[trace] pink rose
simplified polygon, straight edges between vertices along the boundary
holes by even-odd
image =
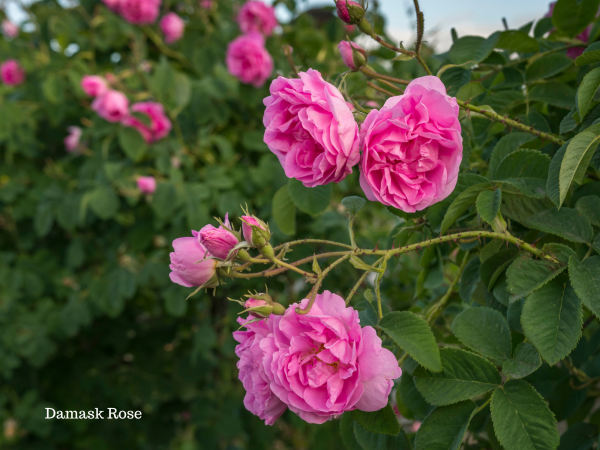
[[[25,71],[17,61],[12,59],[6,61],[0,65],[0,78],[4,84],[11,86],[16,86],[20,84],[24,81],[25,77]]]
[[[337,13],[339,18],[343,21],[348,24],[357,24],[364,15],[364,10],[360,4],[355,1],[349,0],[336,0]]]
[[[270,380],[265,373],[264,360],[265,353],[261,348],[261,343],[270,332],[265,320],[247,324],[245,331],[237,331],[233,333],[233,337],[239,344],[235,348],[236,355],[240,358],[237,364],[239,371],[239,378],[246,392],[244,399],[244,405],[248,411],[265,421],[265,425],[272,425],[285,411],[288,407],[270,390]],[[237,318],[240,325],[249,321],[241,318]]]
[[[105,79],[100,76],[92,75],[85,75],[82,79],[81,83],[81,87],[85,93],[89,96],[94,97],[100,96],[106,93],[109,89],[108,85]]]
[[[151,176],[141,176],[137,178],[137,184],[138,188],[142,193],[147,194],[152,194],[155,192],[157,184],[155,178]]]
[[[354,71],[366,64],[366,51],[359,45],[353,42],[351,44],[347,41],[342,41],[338,44],[338,48],[343,61],[347,67]],[[353,46],[356,50],[354,52],[352,49]]]
[[[183,20],[175,13],[171,12],[166,15],[162,18],[160,22],[160,26],[162,31],[165,36],[165,41],[168,45],[178,40],[183,36],[184,30],[185,25]]]
[[[244,4],[239,13],[237,19],[240,28],[243,33],[257,32],[269,36],[272,34],[273,30],[277,25],[277,20],[275,15],[274,8],[260,1],[254,0],[250,0]]]
[[[77,151],[79,146],[80,139],[82,134],[82,129],[79,127],[71,126],[66,129],[69,131],[69,135],[64,138],[64,144],[67,152],[71,153]]]
[[[251,33],[246,35],[240,36],[228,44],[226,55],[226,62],[229,73],[236,77],[245,84],[251,84],[257,88],[262,87],[273,71],[273,61],[271,56],[265,48],[263,36],[257,33]]]
[[[289,79],[279,77],[271,83],[270,90],[271,95],[263,100],[266,107],[263,119],[266,128],[264,139],[269,148],[279,159],[288,177],[300,180],[307,188],[343,180],[352,171],[352,167],[358,163],[360,158],[358,126],[342,95],[335,86],[324,81],[320,72],[310,69],[306,72],[300,72],[300,79]]]
[[[18,36],[19,32],[19,27],[15,24],[11,22],[7,19],[6,19],[2,21],[2,30],[5,35],[12,39],[16,38]]]
[[[222,226],[216,228],[212,225],[208,224],[200,230],[198,237],[200,242],[207,250],[212,255],[224,261],[228,259],[229,252],[238,244],[238,240],[235,235]],[[224,225],[230,228],[230,224],[226,213]],[[237,250],[232,253],[229,259],[234,258],[237,253]]]
[[[362,154],[360,184],[368,199],[377,201],[410,213],[421,210],[444,199],[454,190],[462,157],[462,145],[461,128],[458,118],[459,108],[455,99],[447,95],[443,84],[436,76],[426,76],[414,80],[408,85],[403,95],[389,98],[380,110],[371,110],[361,127],[361,140]]]
[[[120,0],[119,5],[119,13],[124,19],[133,24],[140,25],[145,25],[155,23],[160,11],[161,0]]]
[[[247,215],[241,217],[242,221],[242,233],[245,241],[251,244],[253,243],[252,236],[253,233],[252,226],[256,226],[261,229],[266,231],[266,228],[262,222],[251,216],[245,216]]]
[[[120,0],[102,0],[105,5],[111,10],[115,12],[118,12],[120,4]]]
[[[402,372],[393,353],[381,346],[381,340],[371,326],[360,328],[358,312],[345,305],[344,299],[328,290],[316,296],[315,304],[307,315],[296,314],[297,304],[290,305],[283,316],[270,315],[266,322],[268,331],[260,343],[261,356],[257,349],[254,357],[258,364],[262,364],[272,392],[295,413],[308,423],[322,423],[349,410],[377,411],[386,405],[395,379],[401,376]],[[299,306],[306,307],[309,302],[306,298]]]
[[[169,266],[172,272],[169,274],[171,281],[186,287],[200,286],[209,287],[215,287],[218,283],[216,275],[216,268],[217,260],[213,259],[207,259],[210,255],[202,244],[198,243],[198,232],[192,231],[193,237],[184,237],[175,239],[172,244],[175,252],[170,253],[171,264]]]
[[[92,108],[96,113],[109,122],[119,122],[128,116],[128,110],[129,102],[126,96],[122,92],[110,90],[105,93],[94,100],[92,104]]]
[[[212,6],[212,0],[201,0],[200,3],[200,7],[202,7],[204,9],[210,9]]]
[[[568,49],[566,54],[570,58],[575,59],[582,54],[586,47],[580,46],[576,47],[572,47]],[[593,23],[592,23],[583,31],[578,35],[574,38],[580,40],[588,44],[591,29],[592,31]],[[549,10],[544,17],[552,17],[556,3],[557,2],[551,2],[549,6]]]
[[[153,143],[167,136],[172,128],[171,122],[165,113],[162,104],[154,102],[142,102],[131,105],[131,111],[146,115],[151,123],[148,125],[132,115],[129,115],[122,120],[123,125],[135,128],[144,138],[149,143]]]

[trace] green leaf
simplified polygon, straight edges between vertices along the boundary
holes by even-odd
[[[273,198],[272,209],[272,213],[274,221],[282,232],[289,235],[294,235],[296,231],[296,208],[288,192],[289,185],[284,185],[276,192]]]
[[[498,40],[498,33],[495,33],[487,39],[477,36],[464,36],[454,42],[448,54],[448,56],[453,63],[457,65],[460,65],[470,61],[476,62],[480,62],[487,58],[494,48]]]
[[[576,58],[575,62],[576,66],[580,66],[600,62],[600,42],[595,42],[590,45],[584,50],[583,54]]]
[[[576,112],[576,109],[574,108],[563,118],[560,124],[559,131],[560,135],[565,134],[573,130],[577,127],[578,124],[573,117]]]
[[[349,196],[342,199],[341,203],[348,211],[354,217],[362,207],[366,204],[366,200],[364,198],[356,196]]]
[[[314,216],[324,211],[330,204],[332,193],[332,184],[323,185],[312,188],[307,188],[298,180],[291,178],[290,177],[288,185],[288,191],[290,197],[298,209],[306,213]]]
[[[595,226],[600,227],[600,197],[593,195],[582,197],[576,202],[575,208],[589,220],[591,224]]]
[[[571,58],[559,53],[554,53],[536,59],[526,68],[526,77],[528,82],[551,77],[563,71],[572,65],[573,61]]]
[[[480,267],[481,263],[479,257],[474,257],[468,261],[462,273],[459,285],[459,294],[462,300],[467,303],[471,303],[471,297],[477,286],[480,280]]]
[[[148,149],[148,145],[140,133],[135,128],[120,126],[118,133],[118,141],[121,148],[129,159],[135,162],[141,161]]]
[[[574,37],[581,33],[594,19],[598,10],[600,0],[559,0],[556,4],[552,16],[552,22],[557,29],[570,37]]]
[[[512,354],[512,348],[510,330],[505,318],[498,311],[485,307],[475,307],[466,310],[456,317],[452,325],[452,331],[462,344],[483,355],[491,358],[500,359],[509,359]]]
[[[565,277],[558,277],[530,295],[525,302],[523,309],[521,320],[525,335],[536,348],[547,362],[552,365],[564,358],[574,349],[581,335],[582,319],[582,312],[581,303],[573,289],[568,283]]]
[[[380,328],[389,336],[405,351],[420,364],[430,370],[436,372],[442,370],[439,349],[432,331],[428,324],[425,320],[413,313],[408,311],[395,311],[384,315],[379,324]]]
[[[509,300],[511,303],[526,296],[540,288],[560,274],[566,269],[566,265],[556,264],[550,262],[546,260],[540,260],[532,259],[529,254],[524,254],[513,262],[510,266],[507,271],[508,291],[512,294]]]
[[[114,190],[107,186],[100,186],[92,191],[89,198],[89,205],[93,212],[101,219],[106,220],[112,218],[118,211],[120,204],[119,199]]]
[[[406,362],[403,367],[403,372],[400,381],[396,397],[397,397],[399,411],[404,416],[408,418],[422,420],[432,411],[434,407],[426,402],[415,386],[413,376],[408,372]]]
[[[600,135],[595,132],[599,125],[596,125],[583,132],[579,133],[572,139],[568,145],[560,167],[559,180],[559,191],[560,193],[559,206],[562,205],[573,182],[581,184],[588,166],[600,141]]]
[[[495,180],[503,183],[507,183],[519,189],[524,194],[536,198],[542,198],[546,196],[545,186],[547,181],[549,168],[551,161],[547,155],[535,150],[517,150],[504,158],[500,164],[495,174]]]
[[[181,72],[176,72],[173,80],[174,94],[174,98],[175,104],[177,108],[177,112],[179,112],[185,108],[189,103],[191,99],[192,90],[190,81],[189,77],[185,74]]]
[[[562,204],[560,190],[560,171],[565,154],[571,140],[570,140],[563,144],[555,154],[550,164],[548,174],[548,179],[546,185],[546,191],[550,199],[559,209]]]
[[[414,447],[415,450],[459,450],[467,429],[472,418],[477,411],[477,405],[473,402],[468,400],[451,405],[436,408],[423,422],[416,435]]]
[[[442,372],[432,372],[420,367],[414,370],[415,385],[428,403],[438,406],[448,405],[473,398],[499,386],[501,382],[500,375],[492,363],[481,357],[464,350],[453,348],[442,348],[440,352],[442,367]]]
[[[481,82],[470,82],[461,87],[456,96],[457,99],[461,100],[466,102],[479,95],[486,91]]]
[[[516,30],[509,30],[501,33],[498,41],[495,47],[501,49],[509,50],[517,52],[521,52],[530,53],[539,51],[539,44],[535,39],[529,36],[525,32]]]
[[[594,444],[598,439],[598,428],[596,424],[581,422],[568,427],[570,428],[562,434],[560,438],[560,445],[557,450],[591,450]]]
[[[555,450],[559,443],[559,435],[555,422],[555,418],[545,401],[533,387],[523,380],[510,380],[501,388],[495,390],[492,396],[491,407],[491,414],[495,433],[505,450]]]
[[[529,100],[545,103],[562,108],[571,109],[575,103],[575,89],[564,83],[554,81],[550,81],[545,83],[535,84],[529,91]]]
[[[536,213],[528,218],[525,223],[526,226],[532,228],[548,233],[555,234],[573,242],[590,243],[593,238],[593,231],[588,219],[575,209],[567,208],[562,208],[559,210],[553,208]]]
[[[363,428],[355,421],[354,424],[354,434],[357,441],[359,443],[363,450],[411,450],[410,443],[406,435],[402,430],[395,436],[371,433]]]
[[[538,352],[530,343],[519,343],[515,349],[513,358],[503,362],[502,369],[503,374],[512,378],[522,378],[528,376],[540,367],[542,362]]]
[[[440,227],[440,231],[442,234],[446,232],[454,222],[462,216],[476,201],[479,193],[487,189],[491,189],[491,184],[489,183],[481,183],[468,188],[460,194],[456,198],[449,206]]]
[[[488,291],[492,291],[495,283],[506,269],[518,255],[519,251],[515,249],[509,249],[507,250],[502,250],[497,252],[483,262],[480,268],[480,277]]]
[[[501,207],[501,212],[504,218],[509,218],[523,224],[525,224],[529,217],[539,212],[543,211],[554,206],[549,199],[539,199],[517,194],[512,194],[508,192],[503,192],[503,203]]]
[[[569,274],[572,286],[579,298],[585,306],[597,316],[600,317],[600,256],[589,257],[582,262],[574,254],[569,261]]]
[[[594,96],[600,85],[600,68],[596,68],[585,75],[579,87],[577,95],[577,103],[580,120],[584,118],[590,110]]]
[[[500,209],[501,201],[502,197],[502,193],[500,189],[497,189],[493,191],[488,190],[481,192],[477,198],[476,205],[478,212],[482,219],[488,223],[492,223],[496,217]]]
[[[340,433],[342,442],[346,450],[362,450],[362,448],[356,439],[354,432],[354,422],[351,412],[347,412],[342,415],[340,422]]]
[[[162,219],[166,219],[172,216],[177,207],[178,199],[176,187],[172,182],[162,182],[157,184],[157,188],[153,196],[153,200],[152,205],[156,215]]]
[[[491,180],[495,179],[496,175],[496,170],[502,161],[511,153],[515,151],[522,145],[527,142],[531,141],[536,138],[529,133],[519,132],[515,132],[502,136],[493,149],[490,159],[488,173],[488,178]]]
[[[357,410],[352,411],[352,418],[366,430],[375,433],[396,436],[400,430],[400,425],[394,411],[389,403],[385,407],[377,411],[372,412],[368,412]]]

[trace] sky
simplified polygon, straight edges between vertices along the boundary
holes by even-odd
[[[424,14],[426,35],[430,43],[434,44],[437,51],[442,52],[448,50],[451,45],[450,28],[455,27],[459,36],[474,34],[487,37],[492,32],[503,28],[502,18],[506,17],[508,24],[511,29],[517,28],[532,20],[536,20],[542,17],[548,10],[549,0],[420,0],[419,4]],[[408,16],[407,11],[413,4],[412,0],[379,0],[379,5],[388,22],[388,33],[396,39],[410,42],[414,37],[414,16]],[[335,0],[295,0],[305,8],[324,5],[333,5]],[[281,20],[285,20],[282,6],[278,13]],[[433,30],[438,30],[434,35],[428,34]]]

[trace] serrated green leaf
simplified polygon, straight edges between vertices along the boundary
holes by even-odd
[[[501,207],[501,212],[505,220],[509,218],[523,224],[525,224],[529,217],[539,212],[555,206],[553,204],[549,199],[539,199],[517,194],[512,194],[508,192],[503,192],[503,203]]]
[[[442,372],[432,372],[422,367],[418,367],[414,372],[415,385],[428,403],[439,406],[448,405],[473,398],[499,386],[501,382],[500,375],[492,363],[481,357],[464,350],[453,348],[442,348],[440,352],[442,364]]]
[[[423,420],[434,408],[433,406],[428,404],[416,388],[413,377],[406,368],[406,364],[404,364],[403,370],[396,396],[397,398],[399,411],[404,416],[411,419]]]
[[[488,223],[492,223],[496,217],[500,209],[501,201],[502,197],[502,193],[500,189],[497,189],[493,191],[488,190],[481,192],[477,198],[476,204],[477,210],[482,219]]]
[[[288,184],[288,188],[289,196],[299,210],[311,215],[316,215],[324,211],[330,204],[332,193],[332,184],[323,185],[310,188],[306,187],[299,181],[290,177]]]
[[[569,208],[562,208],[559,210],[553,208],[536,213],[528,218],[525,223],[526,227],[533,228],[548,233],[555,234],[573,242],[590,243],[593,238],[593,231],[588,219],[576,210]]]
[[[368,412],[357,410],[352,411],[352,418],[364,429],[373,433],[386,434],[396,436],[400,430],[400,425],[394,411],[389,403],[385,407],[380,410],[372,412]]]
[[[491,414],[495,433],[505,450],[555,450],[559,443],[559,436],[555,422],[555,418],[545,401],[533,387],[523,380],[510,380],[501,388],[495,390],[492,396],[491,407]]]
[[[481,263],[479,257],[475,257],[468,261],[461,275],[461,278],[459,284],[459,294],[462,300],[467,303],[471,303],[471,297],[477,286],[480,280],[480,274],[479,272]]]
[[[342,199],[341,203],[348,211],[352,216],[356,215],[361,208],[366,204],[366,200],[364,198],[356,196],[349,196]]]
[[[517,300],[525,297],[540,288],[560,274],[566,269],[566,264],[558,264],[552,263],[546,260],[536,260],[531,258],[528,254],[524,254],[513,262],[507,270],[508,289],[511,295],[509,300],[511,303]]]
[[[582,262],[574,254],[569,261],[569,274],[572,286],[579,298],[585,306],[597,316],[600,317],[600,256],[594,256],[587,258]]]
[[[575,62],[576,66],[580,66],[600,62],[600,42],[595,42],[591,44],[584,50],[583,54],[576,58]]]
[[[594,195],[582,197],[576,202],[575,208],[585,216],[589,220],[591,224],[595,226],[600,227],[600,197]]]
[[[600,130],[600,125],[596,125],[589,128],[585,131],[576,135],[569,143],[561,163],[559,175],[559,190],[560,194],[559,201],[559,207],[562,205],[573,182],[581,184],[586,171],[597,147],[600,142],[600,135],[596,132]]]
[[[340,423],[340,433],[342,442],[346,450],[362,450],[361,446],[356,439],[354,432],[354,421],[352,417],[352,413],[350,411],[343,413]]]
[[[523,309],[521,320],[525,335],[549,364],[553,365],[568,355],[575,347],[581,335],[582,319],[582,313],[581,302],[568,282],[566,277],[562,276],[552,281],[533,293],[526,299]]]
[[[543,253],[554,257],[561,263],[567,265],[571,256],[576,254],[574,250],[570,247],[564,244],[554,243],[544,244],[543,250],[542,248]]]
[[[537,198],[542,198],[546,196],[546,192],[545,188],[547,180],[549,167],[551,160],[547,155],[535,150],[517,150],[504,158],[499,165],[495,175],[495,180],[504,183],[508,183],[520,190],[523,194]]]
[[[462,344],[483,355],[491,358],[502,359],[509,359],[512,354],[512,349],[511,338],[508,324],[503,316],[499,312],[489,308],[483,307],[475,307],[466,310],[456,317],[452,325],[452,331]]]
[[[546,184],[546,191],[551,201],[559,208],[562,204],[560,197],[560,171],[567,148],[571,140],[564,143],[553,157],[549,167],[547,183]]]
[[[512,378],[522,378],[528,376],[540,367],[542,362],[538,352],[530,343],[520,343],[515,349],[513,358],[503,362],[502,369],[503,374]]]
[[[446,232],[455,221],[475,203],[479,193],[487,189],[491,189],[491,185],[488,183],[481,183],[476,185],[475,185],[468,188],[460,194],[456,198],[449,206],[440,227],[440,231],[442,234]]]
[[[560,124],[559,131],[560,135],[565,134],[573,130],[577,127],[578,123],[575,120],[573,116],[576,111],[575,107],[563,118]]]
[[[495,179],[496,174],[496,170],[504,158],[508,156],[511,153],[515,151],[522,145],[527,142],[531,141],[536,138],[529,133],[519,132],[515,132],[506,135],[500,138],[493,150],[490,159],[488,171],[488,178],[491,180]]]
[[[477,405],[473,402],[468,400],[451,405],[436,408],[422,423],[417,433],[414,446],[415,450],[459,450],[467,429],[472,418],[477,411]]]
[[[290,235],[295,234],[296,228],[296,208],[289,194],[288,189],[289,185],[284,185],[276,192],[273,198],[272,211],[273,218],[277,225],[283,233]]]
[[[568,85],[567,84],[555,81],[550,81],[533,85],[529,91],[528,99],[531,101],[536,101],[549,104],[557,107],[571,109],[575,104],[575,89]]]
[[[439,349],[432,331],[425,320],[413,313],[408,311],[395,311],[385,315],[380,321],[379,326],[384,332],[394,340],[397,344],[420,364],[432,371],[438,371],[442,370]]]
[[[554,53],[536,59],[526,68],[526,77],[528,82],[551,77],[565,70],[573,64],[573,60],[565,55],[558,53]]]
[[[354,420],[354,434],[357,441],[359,443],[363,450],[410,450],[410,444],[404,431],[401,431],[395,436],[371,433],[363,428]]]
[[[600,68],[595,68],[585,75],[579,87],[577,95],[577,105],[580,119],[582,120],[590,110],[593,99],[596,92],[600,86]]]
[[[492,291],[494,286],[494,285],[500,276],[518,255],[519,251],[515,249],[509,249],[507,250],[501,250],[495,253],[484,262],[482,264],[480,268],[480,277],[488,291]]]

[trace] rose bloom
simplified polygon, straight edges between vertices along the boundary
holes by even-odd
[[[206,248],[209,253],[218,258],[225,261],[231,250],[238,244],[238,240],[235,235],[222,226],[216,229],[213,225],[209,224],[200,230],[198,237],[201,244]],[[230,224],[228,218],[228,214],[226,214],[224,224],[225,226],[230,228]],[[232,253],[229,259],[232,259],[237,254],[237,250]]]
[[[16,38],[18,36],[19,32],[19,27],[15,24],[11,22],[7,19],[6,19],[2,21],[2,30],[5,35],[12,39]]]
[[[165,113],[162,104],[154,102],[140,102],[132,105],[131,111],[146,115],[149,119],[150,123],[149,125],[132,115],[129,115],[122,120],[123,125],[135,128],[143,137],[149,143],[153,143],[167,136],[172,128],[171,122]]]
[[[338,49],[345,65],[352,70],[357,70],[361,66],[365,64],[366,60],[366,53],[364,49],[359,45],[353,42],[351,43],[347,41],[341,41],[338,45]],[[358,54],[363,56],[364,62],[357,67],[355,60],[354,52],[351,47],[354,47],[358,53]],[[356,56],[359,58],[361,56]]]
[[[171,12],[166,15],[162,18],[160,22],[160,26],[162,31],[165,36],[165,41],[168,45],[178,40],[183,36],[185,25],[183,20],[175,13]]]
[[[16,86],[20,84],[24,81],[25,77],[25,71],[17,61],[13,59],[11,59],[4,62],[0,65],[0,78],[3,83],[10,86]]]
[[[226,62],[229,73],[236,77],[245,84],[250,84],[257,88],[262,87],[273,71],[273,59],[264,46],[264,37],[257,33],[250,33],[239,37],[229,43],[226,54]]]
[[[246,371],[240,370],[240,376],[248,395],[259,399],[259,406],[272,406],[275,402],[271,400],[273,394],[304,420],[310,423],[323,423],[349,410],[377,411],[386,405],[395,379],[402,375],[394,353],[381,347],[381,340],[371,326],[360,328],[358,312],[346,306],[343,298],[328,291],[318,294],[310,312],[306,315],[296,314],[296,306],[307,307],[308,299],[289,307],[283,316],[270,315],[266,322],[268,331],[261,327],[256,333],[255,339],[261,338],[260,349],[249,349],[244,340],[234,334],[234,338],[241,343],[236,349],[241,365],[243,359],[250,360]],[[251,365],[253,369],[252,379],[268,379],[270,392],[263,388],[258,396],[254,386],[244,382]],[[260,410],[255,402],[249,410],[260,416],[255,410]],[[277,417],[272,413],[266,419],[274,421]],[[274,410],[280,414],[280,408]]]
[[[108,85],[106,81],[103,77],[94,75],[84,75],[81,82],[81,87],[84,92],[89,96],[94,97],[100,96],[107,92],[109,89]]]
[[[270,90],[271,95],[263,100],[266,107],[263,119],[266,128],[264,139],[269,148],[279,159],[288,177],[300,180],[307,188],[343,180],[352,171],[352,167],[358,163],[360,158],[358,126],[342,95],[335,86],[324,81],[320,72],[310,69],[306,72],[300,72],[300,79],[289,79],[279,77],[271,83]]]
[[[96,113],[109,122],[119,122],[128,116],[128,112],[129,102],[126,96],[122,92],[110,90],[105,93],[94,100],[92,104],[92,108]]]
[[[155,192],[157,184],[155,178],[151,176],[141,176],[136,179],[138,188],[142,193],[147,194],[152,194]]]
[[[207,259],[210,255],[202,244],[198,243],[198,232],[192,231],[193,237],[184,237],[175,239],[172,244],[175,252],[170,253],[171,265],[170,263],[171,274],[169,274],[171,281],[186,287],[200,286],[213,287],[217,285],[216,276],[216,268],[217,260],[213,259]]]
[[[133,24],[140,25],[145,25],[154,23],[158,17],[160,10],[161,0],[120,0],[119,5],[119,13],[124,19]]]
[[[436,76],[426,76],[413,80],[402,95],[389,98],[380,110],[371,110],[361,127],[361,140],[362,154],[360,184],[368,199],[377,201],[409,213],[422,210],[444,199],[454,190],[462,157],[462,145],[461,128],[458,118],[459,108],[455,98],[449,97],[442,82]]]
[[[69,131],[69,135],[64,138],[64,144],[67,152],[72,153],[77,151],[82,133],[81,127],[71,126],[66,129]]]
[[[277,21],[273,7],[262,2],[262,1],[252,0],[245,3],[238,14],[237,21],[241,30],[243,33],[258,32],[263,34],[266,36],[270,36],[277,25]]]

